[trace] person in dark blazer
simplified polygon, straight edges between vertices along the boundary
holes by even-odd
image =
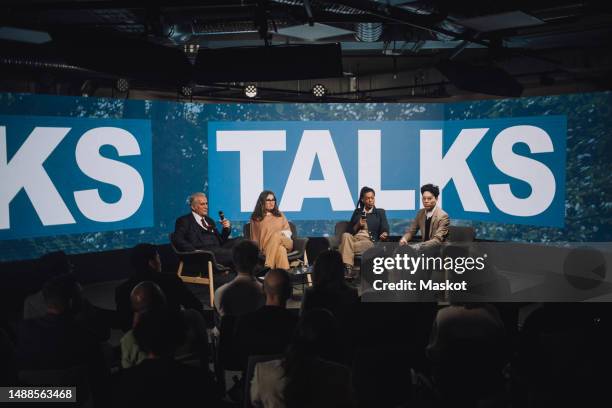
[[[232,266],[232,254],[231,247],[235,244],[235,240],[229,240],[230,230],[231,224],[229,220],[225,219],[221,221],[222,229],[220,232],[214,220],[208,216],[208,199],[204,193],[198,192],[191,195],[189,199],[189,203],[191,207],[191,213],[185,215],[178,218],[175,223],[174,244],[178,250],[187,252],[199,250],[208,250],[213,252],[218,263],[227,266]]]
[[[353,277],[353,267],[355,254],[363,252],[374,245],[375,242],[388,240],[389,227],[384,208],[375,208],[375,193],[373,189],[369,187],[363,187],[360,192],[359,201],[358,206],[353,213],[346,232],[342,235],[339,250],[342,256],[346,271],[347,278]]]

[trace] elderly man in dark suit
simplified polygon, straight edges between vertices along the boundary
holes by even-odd
[[[178,218],[175,224],[174,243],[179,251],[184,251],[207,250],[212,251],[215,255],[217,262],[223,265],[231,266],[232,262],[232,253],[231,248],[235,242],[229,239],[231,223],[228,219],[221,220],[222,230],[219,231],[214,220],[208,216],[208,199],[204,193],[199,192],[191,195],[189,199],[189,203],[191,207],[191,213],[185,215]]]

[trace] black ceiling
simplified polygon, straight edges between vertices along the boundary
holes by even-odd
[[[253,81],[262,89],[260,100],[312,101],[308,88],[317,81],[328,87],[328,101],[398,101],[462,97],[475,93],[511,96],[542,93],[610,89],[612,16],[610,2],[546,1],[375,1],[367,0],[327,2],[310,0],[210,1],[176,0],[171,2],[115,1],[20,1],[3,1],[0,7],[0,68],[3,74],[0,90],[13,90],[25,81],[64,93],[80,93],[87,84],[102,95],[115,79],[124,77],[130,80],[132,92],[147,92],[155,97],[172,97],[181,86],[189,85],[195,99],[234,100],[242,98],[242,82]],[[317,44],[324,49],[336,47],[337,53],[317,50]]]

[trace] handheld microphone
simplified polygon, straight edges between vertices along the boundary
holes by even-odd
[[[220,210],[221,211],[218,211],[219,216],[221,221],[224,221],[225,217],[224,216],[224,212]]]
[[[365,208],[362,211],[361,217],[362,219],[366,219],[367,218],[367,214]]]

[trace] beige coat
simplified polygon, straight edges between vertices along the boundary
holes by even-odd
[[[445,241],[448,235],[448,229],[450,222],[448,214],[439,207],[435,207],[432,216],[430,228],[430,233],[428,237],[423,236],[422,241],[427,245],[434,245],[439,244]],[[424,236],[425,228],[426,214],[427,210],[423,208],[418,213],[403,237],[408,243],[419,229]]]

